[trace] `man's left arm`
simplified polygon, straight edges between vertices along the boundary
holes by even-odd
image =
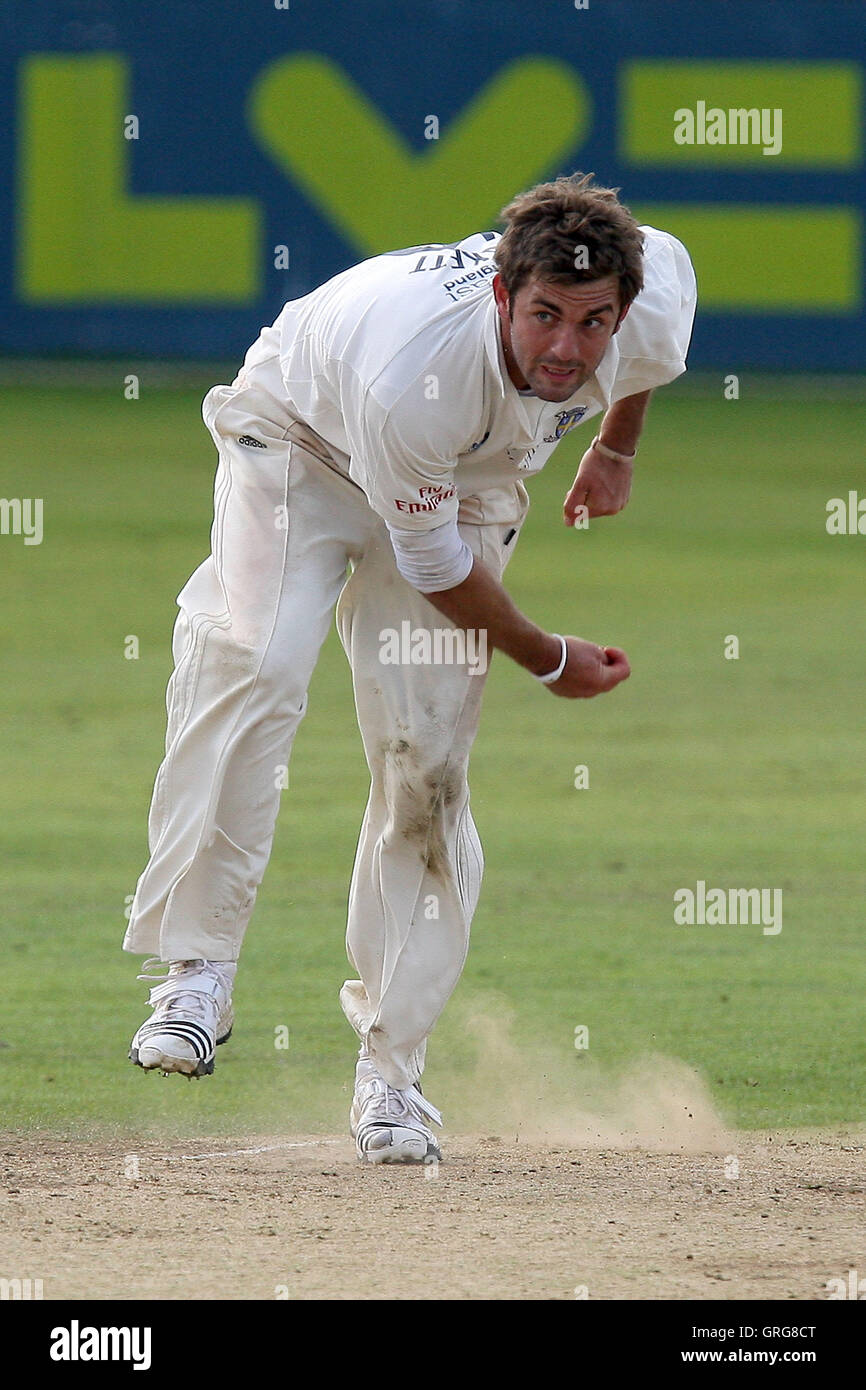
[[[575,481],[565,500],[563,514],[566,525],[574,526],[578,508],[584,505],[590,518],[615,514],[624,508],[630,496],[634,459],[652,391],[647,390],[622,398],[611,405],[605,415],[597,437],[599,447],[594,444],[583,455]]]

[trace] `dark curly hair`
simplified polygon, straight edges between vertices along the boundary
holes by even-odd
[[[532,275],[555,282],[583,283],[613,275],[618,277],[623,308],[633,300],[643,287],[643,235],[628,209],[618,200],[617,190],[593,185],[594,174],[576,174],[537,185],[514,198],[499,215],[506,228],[495,250],[495,262],[511,300]]]

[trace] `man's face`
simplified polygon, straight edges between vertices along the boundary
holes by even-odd
[[[502,279],[497,273],[493,283],[507,368],[512,383],[521,390],[528,387],[541,399],[553,402],[565,401],[590,378],[601,360],[612,336],[627,312],[621,309],[619,282],[616,276],[581,283],[565,284],[533,277],[524,283],[510,302]]]

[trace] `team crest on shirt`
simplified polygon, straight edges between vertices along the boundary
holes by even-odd
[[[565,434],[578,425],[587,411],[588,406],[581,406],[559,413],[556,418],[557,422],[554,434],[550,436],[545,436],[544,442],[555,442],[562,438]]]

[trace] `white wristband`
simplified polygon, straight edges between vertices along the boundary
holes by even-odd
[[[616,452],[601,442],[600,436],[596,436],[590,447],[596,450],[606,457],[613,461],[622,463],[627,462],[631,462],[636,456],[636,451],[631,454],[624,454]]]
[[[565,638],[559,634],[552,634],[558,638],[561,644],[561,659],[556,669],[552,672],[543,676],[535,676],[535,678],[542,683],[548,685],[553,683],[559,679],[563,673],[567,662],[568,652],[567,644]]]

